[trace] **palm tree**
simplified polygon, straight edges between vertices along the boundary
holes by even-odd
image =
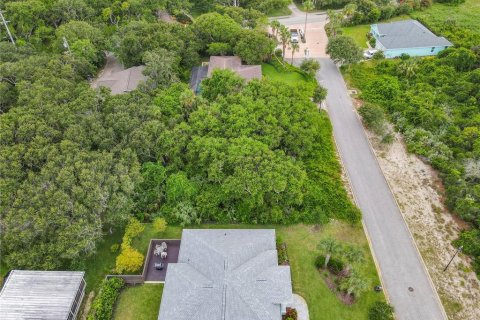
[[[329,237],[321,240],[318,246],[318,250],[319,248],[325,255],[325,263],[324,268],[327,268],[329,262],[332,255],[340,253],[342,248],[341,245],[334,239]]]
[[[340,289],[346,291],[348,295],[352,295],[353,294],[357,297],[359,297],[361,293],[367,290],[369,285],[369,282],[363,278],[356,272],[352,272],[352,273],[349,277],[345,278],[344,279],[340,284]]]
[[[306,30],[307,24],[308,12],[314,9],[315,6],[311,0],[308,0],[303,2],[303,6],[306,14],[305,19],[305,23],[304,36],[306,40],[306,36],[307,28]]]
[[[398,65],[398,72],[402,75],[403,75],[408,79],[409,79],[413,78],[416,74],[416,72],[419,68],[417,60],[413,58],[409,58]]]
[[[270,26],[272,30],[274,37],[277,38],[277,33],[279,30],[281,26],[280,22],[279,21],[275,19],[276,20],[271,21]]]
[[[348,245],[350,246],[345,246],[343,250],[343,257],[347,260],[348,264],[347,267],[347,271],[351,270],[353,265],[356,264],[360,263],[364,261],[364,254],[362,250],[355,246],[352,246]]]
[[[281,26],[279,30],[281,43],[282,43],[283,50],[282,54],[283,60],[285,57],[285,51],[287,47],[287,46],[290,42],[290,39],[291,35],[289,30],[286,26],[282,25]]]
[[[293,60],[295,52],[298,52],[299,50],[299,44],[295,42],[293,43],[291,43],[291,47],[290,49],[292,50],[292,54],[291,63],[293,66]]]
[[[348,18],[349,20],[352,17],[355,12],[357,8],[356,4],[354,3],[348,3],[344,8],[342,12],[344,16]]]

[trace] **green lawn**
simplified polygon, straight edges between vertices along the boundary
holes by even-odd
[[[154,320],[158,319],[158,315],[161,298],[163,290],[163,284],[143,284],[145,285],[130,287],[125,287],[120,294],[116,303],[113,318],[115,320]]]
[[[292,13],[290,9],[287,7],[283,7],[285,8],[276,9],[269,12],[268,13],[267,15],[270,17],[274,17],[287,16],[291,14]]]
[[[114,244],[120,244],[123,236],[123,230],[116,230],[110,235],[106,235],[101,243],[97,247],[97,253],[86,261],[86,269],[85,267],[86,274],[85,279],[87,283],[86,292],[86,297],[91,290],[96,290],[99,286],[106,275],[112,273],[115,266],[115,259],[119,252],[111,252],[111,246]]]
[[[413,12],[410,16],[427,21],[430,26],[431,23],[436,24],[444,23],[443,22],[448,19],[452,19],[456,21],[457,25],[480,32],[480,1],[476,0],[466,0],[466,2],[462,4],[453,6],[444,4],[436,3],[426,10]]]
[[[291,85],[295,85],[304,82],[308,81],[305,76],[298,72],[294,71],[285,71],[277,70],[273,65],[266,63],[262,63],[262,75],[271,80],[281,81]]]
[[[361,267],[359,271],[370,281],[371,287],[379,283],[374,263],[371,256],[366,238],[360,225],[353,226],[343,222],[333,221],[325,226],[317,227],[301,224],[288,226],[242,225],[228,225],[206,224],[192,227],[205,228],[275,228],[278,234],[287,244],[289,257],[291,264],[293,286],[295,292],[303,296],[308,302],[310,315],[310,319],[314,320],[327,319],[346,319],[359,320],[366,319],[369,306],[375,301],[384,299],[384,295],[370,291],[363,294],[353,306],[346,306],[334,295],[326,285],[322,274],[314,267],[314,261],[318,253],[316,246],[322,237],[331,236],[343,242],[358,245],[362,248],[367,258],[365,263]],[[149,240],[153,238],[162,239],[181,238],[182,227],[174,226],[169,226],[165,232],[161,233],[155,232],[151,224],[145,224],[145,230],[139,237],[134,239],[132,245],[143,253],[147,251]],[[133,311],[141,308],[135,304],[147,303],[136,297],[132,291],[132,295],[123,295],[117,307],[116,315],[120,315],[124,304],[130,305]],[[139,293],[146,289],[138,289],[143,287],[136,287]],[[143,315],[150,316],[150,310]],[[130,319],[127,315],[121,319]],[[155,311],[158,314],[158,304]]]
[[[357,25],[348,27],[344,27],[340,29],[342,30],[344,35],[348,36],[353,38],[357,44],[358,45],[362,48],[366,48],[368,47],[366,43],[367,42],[367,38],[366,36],[369,31],[370,33],[370,25],[372,24],[365,24],[361,25]],[[382,23],[409,19],[410,17],[406,15],[401,15],[403,16],[398,16],[388,20],[382,21],[380,22]]]

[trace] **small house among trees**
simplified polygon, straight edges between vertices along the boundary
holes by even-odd
[[[423,56],[436,55],[441,51],[454,45],[443,37],[437,36],[427,28],[419,22],[415,20],[410,19],[408,20],[375,24],[371,25],[371,34],[376,40],[375,48],[383,51],[386,58],[394,58],[406,54],[410,56]]]
[[[200,67],[195,67],[192,72],[192,76],[190,81],[190,85],[191,89],[197,92],[201,81],[205,78],[211,76],[214,70],[225,70],[227,69],[233,71],[241,77],[248,81],[252,79],[262,79],[262,72],[261,65],[246,65],[242,64],[241,58],[237,56],[211,56],[208,64]]]
[[[0,318],[4,320],[33,319],[41,319],[72,320],[76,319],[82,300],[84,296],[86,283],[84,279],[84,272],[73,271],[40,271],[12,270],[8,276],[0,293]]]

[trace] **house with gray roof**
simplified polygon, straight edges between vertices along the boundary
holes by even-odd
[[[158,320],[280,320],[288,305],[293,301],[290,270],[290,266],[279,266],[276,246],[275,229],[183,229],[178,262],[170,264],[167,272]]]
[[[371,34],[376,40],[375,48],[383,51],[386,58],[393,58],[401,56],[403,54],[407,54],[411,56],[425,56],[436,55],[441,51],[454,45],[443,37],[440,37],[436,35],[418,21],[410,19],[407,20],[375,24],[371,25]]]
[[[5,320],[44,319],[53,320],[75,320],[84,295],[86,283],[84,279],[84,272],[60,271],[37,271],[13,270],[9,274],[0,293],[0,319]]]
[[[192,71],[192,75],[190,81],[190,88],[197,93],[199,92],[199,86],[202,80],[206,78],[211,76],[214,70],[224,70],[228,69],[234,72],[247,81],[254,79],[262,79],[262,72],[261,65],[246,65],[242,64],[240,57],[236,56],[211,56],[208,63],[204,63],[201,67],[194,67]]]

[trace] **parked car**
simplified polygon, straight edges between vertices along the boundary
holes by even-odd
[[[291,37],[291,42],[294,43],[298,43],[299,39],[299,34],[297,29],[290,29]]]
[[[158,263],[155,263],[154,266],[156,270],[163,270],[165,266],[166,265],[162,262]]]
[[[370,59],[374,56],[373,55],[379,51],[378,49],[369,49],[365,51],[364,52],[363,57],[366,59]]]

